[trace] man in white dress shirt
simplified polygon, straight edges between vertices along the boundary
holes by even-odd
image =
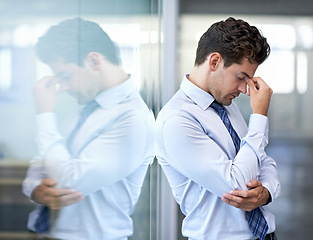
[[[228,20],[215,23],[203,34],[198,44],[195,65],[192,71],[184,77],[179,90],[159,113],[156,124],[157,158],[169,182],[176,200],[185,216],[182,227],[182,234],[192,240],[229,240],[258,239],[259,237],[250,231],[247,215],[252,210],[260,210],[267,223],[262,239],[276,239],[274,215],[268,211],[268,205],[279,195],[280,187],[275,161],[265,154],[265,149],[268,139],[268,124],[267,113],[272,91],[260,77],[253,77],[257,67],[268,57],[270,50],[265,38],[259,33],[258,29],[241,20],[230,18]],[[248,93],[252,110],[248,128],[236,104],[231,101],[242,93]],[[212,106],[219,105],[226,113],[233,128],[239,138],[240,145],[237,149],[228,130],[218,113]]]
[[[37,82],[34,90],[38,113],[36,117],[38,132],[37,140],[38,144],[38,156],[32,160],[23,187],[24,193],[37,204],[36,210],[30,214],[28,225],[30,230],[40,232],[47,239],[77,240],[81,239],[104,240],[126,240],[133,232],[133,223],[130,216],[139,197],[143,181],[148,167],[154,157],[153,144],[153,129],[154,119],[146,105],[134,87],[133,81],[129,75],[121,68],[118,50],[107,34],[95,23],[78,18],[64,21],[57,25],[50,28],[44,36],[39,39],[35,47],[36,52],[41,61],[49,65],[55,76],[46,76]],[[68,118],[65,122],[65,134],[59,132],[57,119],[54,110],[58,91],[65,91],[78,100],[79,106],[70,113]],[[49,224],[48,232],[41,226],[46,226],[45,221],[41,220],[41,213],[48,209],[43,206],[49,207]]]

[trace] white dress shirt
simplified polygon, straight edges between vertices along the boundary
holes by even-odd
[[[64,137],[60,134],[57,126],[56,115],[52,113],[45,113],[37,116],[39,157],[32,160],[23,188],[26,195],[30,196],[35,187],[39,185],[43,177],[49,177],[57,181],[57,188],[70,188],[82,193],[84,198],[81,202],[62,208],[58,211],[51,213],[54,217],[49,237],[65,240],[78,240],[83,239],[102,240],[124,240],[133,233],[133,224],[130,216],[139,197],[142,185],[148,166],[153,160],[154,155],[153,146],[153,137],[154,117],[134,87],[131,78],[123,83],[98,94],[95,99],[99,106],[80,128],[69,150],[66,146]],[[69,115],[66,125],[67,135],[73,130],[79,117],[79,111]],[[38,210],[30,214],[28,226],[32,230],[35,219],[38,214]]]
[[[183,235],[193,240],[232,240],[256,239],[250,231],[244,211],[224,203],[221,199],[224,193],[229,192],[234,189],[247,190],[246,183],[253,179],[259,179],[265,187],[269,190],[272,200],[278,196],[280,189],[275,161],[266,155],[264,149],[267,144],[268,134],[268,118],[258,114],[251,114],[248,128],[238,108],[234,103],[225,107],[233,127],[241,139],[241,147],[237,155],[232,139],[221,119],[210,105],[214,100],[212,96],[193,84],[185,77],[181,85],[180,89],[159,113],[156,124],[156,154],[159,162],[168,180],[175,198],[181,209],[182,213],[186,216],[183,222],[182,231]],[[270,213],[267,206],[262,206],[261,209],[269,226],[268,233],[275,231],[275,220],[274,215]]]

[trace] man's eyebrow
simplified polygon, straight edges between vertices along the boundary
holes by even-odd
[[[245,72],[240,72],[248,78],[251,79],[253,78],[251,77]]]

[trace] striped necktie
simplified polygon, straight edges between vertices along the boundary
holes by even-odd
[[[255,236],[261,240],[264,240],[266,234],[268,229],[268,225],[259,207],[249,212],[245,210],[245,213],[248,221],[249,227],[254,236]],[[215,100],[214,101],[211,105],[211,106],[218,114],[223,122],[229,133],[232,139],[236,149],[237,154],[240,148],[240,139],[238,135],[235,130],[234,130],[228,117],[225,108]]]
[[[100,105],[94,100],[90,102],[81,110],[80,117],[75,127],[71,133],[67,138],[67,143],[68,149],[71,149],[71,146],[76,135],[83,124],[85,122],[92,112],[96,111],[94,110]]]
[[[49,230],[50,220],[49,215],[49,209],[48,207],[43,205],[44,206],[40,206],[39,213],[38,217],[36,218],[34,226],[36,234],[37,233],[47,233]]]
[[[95,111],[95,109],[99,106],[97,102],[93,100],[84,107],[80,115],[79,121],[77,122],[76,126],[73,130],[69,136],[67,140],[67,146],[70,147],[79,129],[82,125],[87,119],[91,113]],[[35,222],[34,226],[37,233],[46,233],[49,231],[50,211],[48,207],[46,206],[41,206],[39,212],[39,214]]]

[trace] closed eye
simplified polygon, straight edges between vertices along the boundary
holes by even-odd
[[[241,77],[237,76],[237,79],[241,81],[245,80],[246,77]]]

